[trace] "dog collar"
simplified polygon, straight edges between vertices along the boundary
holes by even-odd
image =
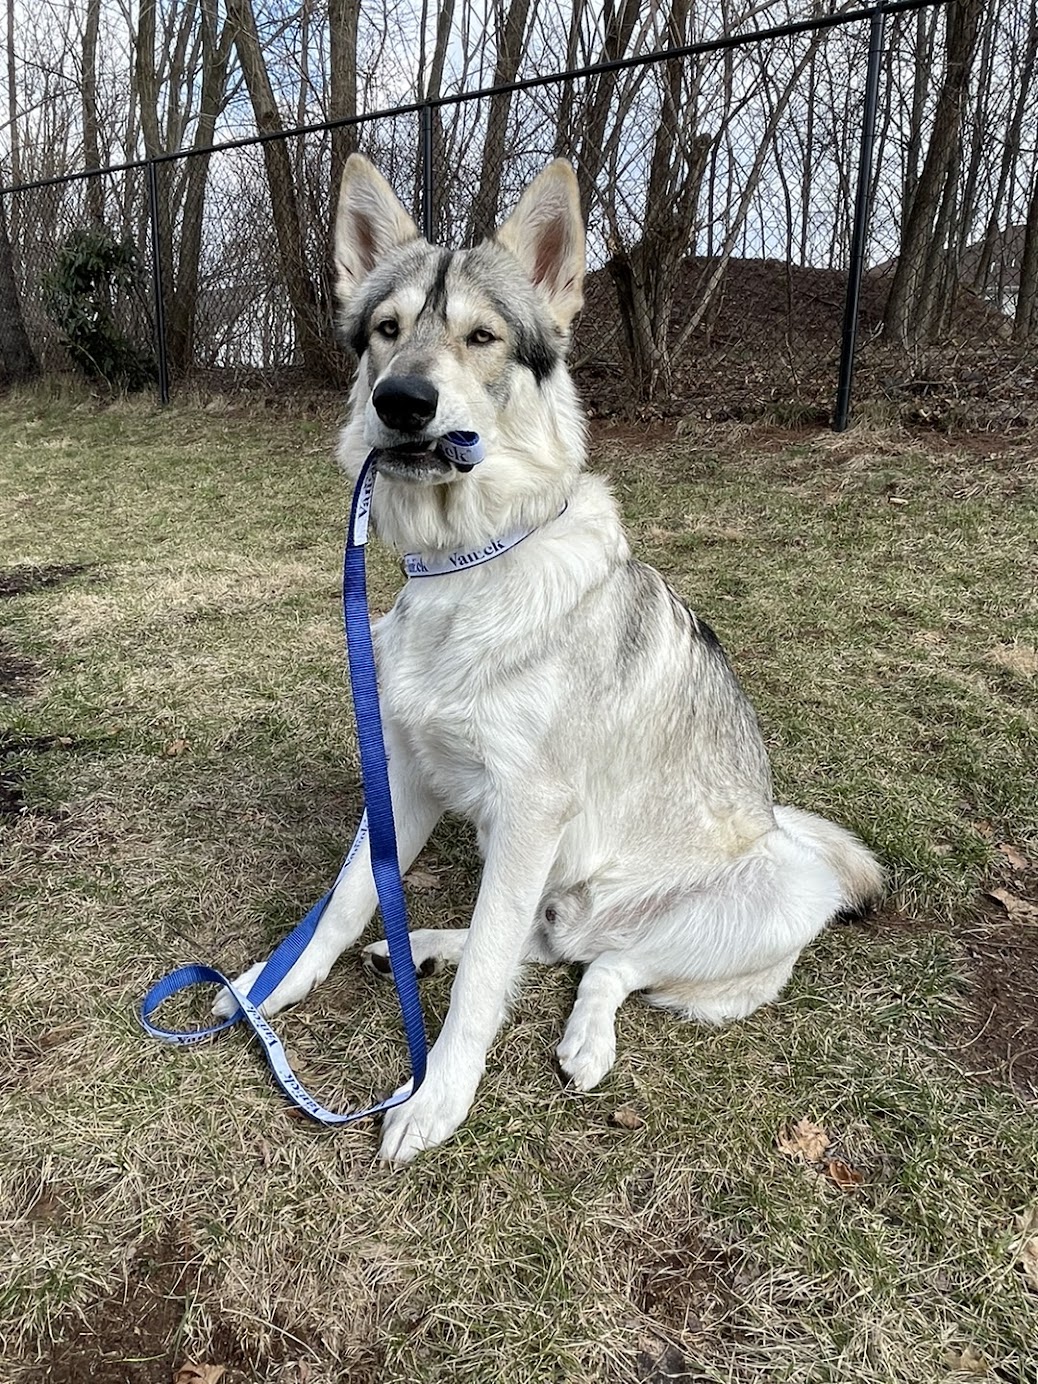
[[[410,579],[442,575],[465,570],[487,563],[515,548],[541,526],[519,529],[473,549],[456,551],[445,555],[424,555],[416,553],[406,553],[403,558],[403,566],[406,576]],[[559,512],[559,518],[569,505],[565,502]]]

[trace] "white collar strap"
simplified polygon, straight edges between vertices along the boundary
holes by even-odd
[[[536,527],[516,530],[481,546],[465,551],[457,551],[442,555],[424,555],[416,553],[406,553],[403,558],[403,565],[406,576],[410,579],[442,575],[469,569],[486,563],[511,551],[538,529]],[[559,516],[566,510],[568,504],[563,504]]]

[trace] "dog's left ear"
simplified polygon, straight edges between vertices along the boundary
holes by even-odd
[[[385,179],[368,159],[355,153],[347,158],[343,174],[337,212],[335,244],[336,292],[342,307],[347,308],[358,286],[381,258],[404,243],[420,238],[418,229]]]
[[[513,254],[545,297],[556,322],[566,331],[583,304],[582,286],[585,269],[585,237],[577,180],[571,165],[565,159],[557,159],[535,178],[522,195],[516,209],[496,232],[495,239]]]

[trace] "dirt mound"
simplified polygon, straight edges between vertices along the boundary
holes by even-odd
[[[661,417],[697,413],[717,418],[749,419],[771,408],[789,412],[789,421],[825,421],[835,396],[847,281],[846,271],[801,267],[771,259],[732,259],[727,265],[716,302],[690,336],[675,367],[672,391],[653,408]],[[1016,415],[1031,422],[1027,401],[1033,396],[1033,370],[1020,377],[1022,354],[1008,346],[1009,319],[967,287],[960,288],[946,339],[914,357],[884,344],[879,335],[890,279],[890,268],[865,275],[860,298],[856,398],[884,397],[911,411],[921,396],[932,398],[928,415],[946,417],[934,396],[955,400],[995,397],[1011,426]],[[635,407],[615,289],[607,268],[588,275],[583,315],[577,327],[574,350],[577,376],[587,401],[597,415],[608,416]],[[670,322],[671,342],[677,342],[699,303],[717,261],[692,256],[681,263],[675,288]],[[927,415],[911,421],[932,421]]]

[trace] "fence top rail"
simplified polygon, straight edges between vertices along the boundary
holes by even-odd
[[[292,138],[363,125],[418,112],[549,86],[554,84],[738,48],[754,46],[778,39],[870,21],[877,13],[886,15],[943,7],[952,0],[879,0],[873,5],[685,45],[673,46],[627,57],[605,60],[584,66],[462,92],[428,98],[370,112],[253,135],[204,146],[186,148],[124,162],[0,187],[0,196],[70,183],[97,176],[138,170],[151,165],[239,149]]]

